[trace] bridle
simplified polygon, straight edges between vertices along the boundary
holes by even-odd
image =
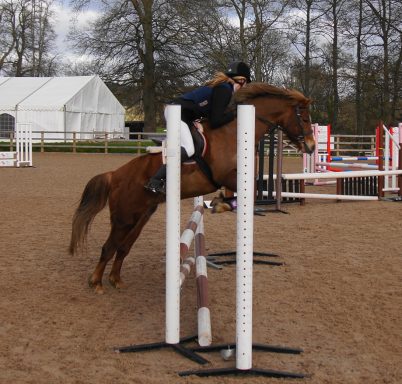
[[[302,109],[303,110],[308,111],[308,107],[301,107],[300,105],[296,105],[295,108],[295,112],[298,126],[301,130],[302,134],[298,136],[298,139],[305,141],[306,136],[311,135],[313,132],[312,128],[308,129],[307,129],[303,123],[309,123],[311,128],[311,117],[309,113],[309,117],[308,121],[304,120],[301,114]]]
[[[311,123],[311,119],[309,115],[309,121],[304,121],[301,113],[303,110],[307,110],[307,107],[303,107],[297,104],[294,108],[294,112],[296,117],[297,125],[302,133],[294,138],[300,143],[305,144],[306,136],[311,135],[313,129],[307,129],[303,123],[303,122],[307,123]],[[282,126],[269,120],[264,117],[257,115],[256,118],[263,123],[269,127],[268,132],[269,135],[272,131],[279,130],[284,130]]]

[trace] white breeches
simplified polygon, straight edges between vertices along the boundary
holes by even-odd
[[[188,126],[185,122],[181,121],[180,127],[181,131],[180,139],[181,141],[181,145],[186,151],[188,156],[190,157],[194,155],[195,151],[193,139],[190,130]]]
[[[186,151],[188,156],[190,157],[194,155],[195,151],[193,139],[188,125],[183,121],[181,121],[180,124],[180,141],[181,145]],[[165,115],[166,113],[166,108],[165,110]],[[166,114],[165,117],[166,119]]]

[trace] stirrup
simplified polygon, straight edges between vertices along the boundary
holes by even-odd
[[[148,183],[144,186],[145,189],[150,191],[154,193],[160,193],[165,195],[166,193],[166,191],[165,180],[157,179],[153,179],[151,178]]]

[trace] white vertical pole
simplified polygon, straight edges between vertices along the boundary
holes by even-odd
[[[254,165],[255,143],[255,108],[251,105],[238,105],[237,148],[237,244],[236,267],[236,368],[242,370],[252,369],[252,284],[253,262],[253,224],[254,202]]]
[[[385,139],[384,137],[385,142],[384,159],[384,169],[385,171],[389,171],[390,156],[390,143],[391,139],[390,138],[389,131],[386,129],[384,129],[385,135]],[[384,181],[384,188],[386,191],[389,187],[389,177],[387,176],[385,176]]]
[[[391,129],[391,134],[395,140],[395,141],[392,142],[392,165],[391,169],[393,170],[397,170],[399,165],[398,163],[399,159],[399,150],[397,144],[397,142],[398,144],[400,139],[399,136],[399,131],[398,127],[394,127],[392,128]],[[391,187],[394,189],[398,188],[397,183],[397,176],[392,174],[391,178],[392,182]]]
[[[181,107],[177,105],[169,105],[166,112],[167,128],[167,133],[166,156],[167,160],[166,209],[166,315],[166,327],[165,340],[167,344],[177,344],[180,340],[180,172],[181,168],[180,157],[180,133]]]
[[[16,128],[15,138],[16,146],[16,166],[19,167],[20,167],[20,163],[22,162],[22,148],[21,144],[22,140],[22,135],[21,131],[22,131],[20,123],[17,123]]]
[[[32,144],[32,123],[29,123],[28,130],[30,131],[28,131],[29,149],[29,165],[31,166],[33,165],[33,161]]]

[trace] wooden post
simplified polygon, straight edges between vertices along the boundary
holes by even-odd
[[[73,153],[74,153],[78,152],[76,150],[76,132],[73,132],[73,142],[72,149]]]
[[[344,194],[344,189],[343,187],[344,179],[338,178],[336,180],[336,193],[337,195],[341,195]],[[336,202],[338,203],[342,201],[338,199]]]
[[[141,150],[142,144],[140,140],[142,139],[142,135],[139,133],[137,136],[137,140],[139,140],[137,147],[137,154],[141,154]]]
[[[108,152],[108,133],[105,132],[105,148],[104,153],[107,154]]]
[[[277,154],[276,169],[276,210],[280,211],[281,207],[281,203],[282,197],[281,193],[282,191],[282,172],[283,150],[283,131],[280,129],[278,129],[277,134],[277,151],[276,156]]]
[[[370,148],[371,155],[374,156],[376,155],[376,139],[375,137],[371,137],[370,140],[371,141]]]
[[[335,138],[335,148],[336,156],[340,156],[340,138],[341,137],[337,136]]]
[[[263,197],[263,190],[264,182],[263,178],[264,174],[264,152],[265,136],[263,136],[259,142],[258,146],[258,150],[256,156],[258,158],[258,162],[256,159],[256,177],[258,178],[258,182],[256,183],[257,195],[257,199],[262,201]]]
[[[299,186],[300,192],[301,193],[305,193],[305,181],[306,180],[302,179],[301,178]],[[300,201],[300,205],[303,206],[305,205],[305,198],[301,198]]]
[[[41,141],[40,148],[40,152],[43,153],[45,152],[44,141],[44,131],[41,131]]]

